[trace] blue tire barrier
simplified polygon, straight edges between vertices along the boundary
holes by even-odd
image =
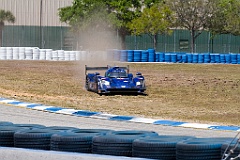
[[[123,51],[119,51],[121,52],[120,59],[121,62],[126,62],[127,60],[127,51],[125,50],[121,50]]]
[[[232,54],[230,54],[231,60],[232,65],[233,64],[237,64],[237,54],[230,53]]]
[[[177,61],[178,63],[182,63],[182,55],[184,54],[180,53],[176,53],[177,55]]]
[[[220,54],[216,54],[214,55],[215,57],[215,63],[220,63]]]
[[[228,64],[231,63],[231,59],[230,54],[225,54],[225,61],[227,62],[224,62]]]
[[[215,63],[220,63],[221,62],[220,59],[220,54],[216,53],[218,54],[215,54]]]
[[[171,54],[169,53],[165,53],[165,62],[171,62]]]
[[[237,55],[237,61],[239,65],[240,63],[240,54]]]
[[[177,54],[173,53],[171,55],[171,61],[172,63],[176,63],[177,61]]]
[[[199,54],[196,53],[192,54],[192,63],[198,63],[198,55]]]
[[[226,63],[225,56],[225,54],[220,54],[220,63]]]
[[[208,53],[204,53],[204,63],[210,63],[210,54]]]
[[[240,64],[240,53],[229,53],[231,54],[225,53],[192,53],[172,52],[165,53],[163,52],[157,52],[156,53],[154,49],[142,50],[117,50],[113,49],[111,50],[107,50],[107,59],[109,60],[111,59],[115,61],[128,62],[161,62],[182,63],[220,63],[225,64],[223,63],[230,64]]]
[[[204,63],[204,54],[200,53],[199,55],[198,53],[198,63]]]
[[[210,63],[215,63],[215,54],[210,54]]]
[[[155,55],[155,62],[159,62],[160,60],[160,56],[159,52],[156,52]]]
[[[153,49],[148,49],[149,56],[148,59],[149,62],[155,62],[155,50]]]
[[[159,62],[165,62],[165,53],[159,53]]]
[[[184,54],[182,56],[182,63],[187,63],[187,56],[188,55]]]
[[[141,62],[141,57],[142,51],[140,50],[134,50],[134,54],[133,59],[134,62]]]
[[[133,62],[134,52],[133,50],[128,50],[127,53],[127,61],[129,62]]]
[[[193,59],[193,57],[192,53],[186,53],[187,57],[187,63],[192,63]]]
[[[148,62],[148,60],[149,52],[144,50],[143,52],[142,50],[141,58],[141,62]]]

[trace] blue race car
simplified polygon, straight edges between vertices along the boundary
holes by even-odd
[[[145,82],[145,80],[141,73],[138,72],[134,78],[133,73],[129,73],[129,66],[127,67],[120,67],[116,66],[112,67],[109,66],[105,67],[89,67],[85,66],[85,74],[86,76],[85,87],[88,91],[92,91],[98,93],[99,95],[122,94],[144,95],[147,95],[144,93],[146,89]],[[91,73],[86,73],[90,70],[106,70],[104,76],[101,76],[99,72]]]

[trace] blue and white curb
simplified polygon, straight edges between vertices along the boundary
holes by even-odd
[[[71,115],[76,116],[86,117],[102,119],[108,120],[119,121],[124,121],[142,123],[160,125],[191,128],[202,129],[220,130],[225,131],[240,131],[240,126],[231,126],[213,125],[209,124],[193,123],[176,121],[168,120],[160,120],[144,118],[129,116],[116,115],[98,112],[89,111],[85,110],[80,110],[70,109],[54,106],[48,106],[40,104],[23,102],[15,100],[12,100],[4,98],[0,98],[0,103],[19,107],[23,107],[29,109],[37,110],[42,111],[54,113]]]

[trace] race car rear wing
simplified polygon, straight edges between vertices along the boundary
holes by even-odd
[[[88,70],[89,71],[93,70],[91,71],[96,70],[94,71],[101,70],[108,70],[108,69],[112,67],[108,65],[106,66],[108,67],[88,67],[86,64],[85,66],[85,74],[86,76]],[[126,67],[119,67],[119,68],[127,70],[127,73],[129,73],[129,65]]]

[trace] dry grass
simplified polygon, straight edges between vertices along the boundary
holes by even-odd
[[[42,61],[0,61],[1,74],[0,79],[0,94],[4,97],[18,99],[24,101],[41,103],[44,104],[84,110],[99,111],[106,113],[121,115],[127,115],[159,119],[168,119],[192,122],[210,123],[215,124],[236,125],[240,125],[240,111],[239,107],[240,101],[240,65],[183,64],[130,64],[130,73],[142,72],[146,79],[147,89],[148,96],[100,96],[94,93],[84,90],[84,66],[87,62],[64,62]],[[106,66],[107,62],[97,64],[99,65]]]

